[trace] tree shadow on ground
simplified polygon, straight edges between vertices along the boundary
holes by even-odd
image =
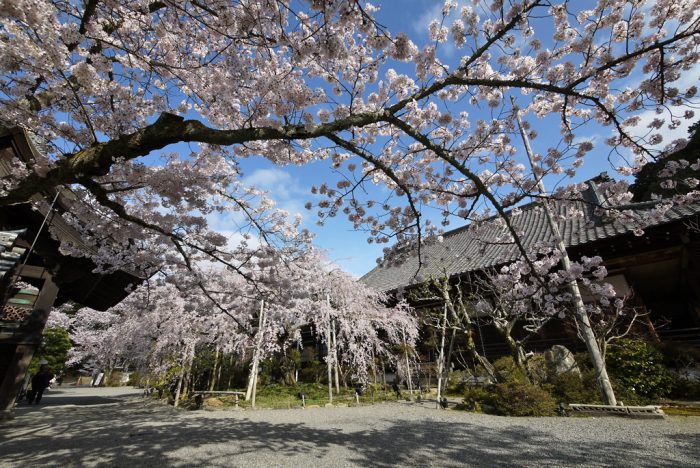
[[[69,405],[87,406],[120,403],[122,398],[133,396],[134,392],[115,393],[108,396],[92,395],[77,395],[69,390],[51,389],[43,394],[40,404],[29,404],[26,398],[18,402],[15,413],[20,416],[26,413],[30,413],[43,410],[41,408],[52,407],[63,407]]]
[[[554,439],[551,434],[518,425],[493,427],[461,421],[435,421],[426,410],[425,420],[385,419],[367,421],[370,429],[360,430],[345,427],[341,418],[332,422],[340,428],[317,427],[301,422],[270,423],[248,419],[244,412],[230,417],[213,417],[204,412],[186,413],[156,404],[131,399],[115,406],[55,408],[42,414],[33,413],[15,421],[0,431],[0,452],[3,466],[194,466],[300,465],[300,460],[324,466],[356,464],[381,467],[404,466],[552,466],[575,465],[600,466],[680,466],[677,452],[654,453],[643,443],[585,441],[573,444]],[[694,435],[675,434],[671,436],[660,434],[692,461],[700,455]]]

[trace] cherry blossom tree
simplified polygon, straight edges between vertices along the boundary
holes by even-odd
[[[442,224],[481,220],[495,212],[503,226],[503,242],[513,243],[534,272],[531,255],[510,220],[509,209],[522,200],[540,197],[536,182],[547,176],[571,176],[593,153],[607,155],[621,175],[634,175],[643,165],[687,144],[683,137],[664,142],[664,135],[695,115],[700,34],[697,0],[616,1],[599,0],[584,10],[577,1],[498,0],[459,7],[454,0],[445,1],[442,14],[429,25],[430,42],[419,44],[400,31],[389,31],[376,20],[377,6],[357,0],[292,2],[260,0],[201,1],[95,0],[76,2],[17,0],[0,4],[0,105],[3,125],[24,127],[43,144],[45,155],[28,162],[12,161],[13,176],[2,181],[0,205],[27,202],[32,195],[59,185],[72,192],[73,208],[63,216],[99,247],[96,260],[104,269],[131,266],[154,272],[174,264],[194,271],[197,288],[205,290],[195,261],[206,257],[246,276],[245,259],[226,246],[226,238],[208,228],[207,215],[236,210],[267,245],[296,236],[295,229],[251,188],[242,185],[238,160],[259,155],[277,164],[300,164],[327,158],[341,176],[314,189],[325,198],[317,204],[321,220],[343,212],[355,228],[367,230],[369,242],[396,244],[386,252],[396,260],[438,238],[441,229],[425,214],[432,207],[442,214]],[[677,164],[664,168],[665,190],[681,183],[693,188],[657,204],[643,215],[615,207],[631,199],[626,183],[612,182],[601,187],[610,203],[600,207],[638,232],[675,204],[698,201],[697,180],[678,176]],[[543,143],[534,168],[529,170],[513,137],[516,131],[515,114],[507,96],[515,98],[533,140],[539,128],[559,127],[560,139]],[[370,183],[388,186],[392,196],[377,198],[362,189]],[[557,189],[550,197],[576,199],[581,188],[574,185]],[[458,52],[458,62],[449,64],[441,52],[448,46]],[[185,155],[167,151],[175,143],[190,143]],[[605,133],[602,144],[588,137],[593,131]],[[71,245],[63,250],[79,255]]]
[[[623,301],[616,297],[616,292],[610,283],[604,282],[608,271],[602,264],[602,257],[582,257],[580,261],[572,263],[569,273],[559,269],[562,254],[558,251],[550,252],[544,247],[545,253],[531,258],[531,262],[538,270],[531,270],[529,264],[522,259],[495,271],[486,272],[482,277],[474,278],[470,297],[475,313],[488,318],[507,344],[516,364],[524,370],[526,362],[524,342],[539,331],[543,325],[552,319],[568,320],[575,314],[575,307],[571,290],[567,287],[571,279],[578,280],[588,293],[586,312],[598,324],[605,314],[614,319],[623,309]],[[521,338],[516,340],[512,333],[517,324],[527,333]]]
[[[383,356],[389,361],[395,360],[391,347],[404,340],[411,347],[417,336],[415,317],[404,302],[392,307],[386,307],[387,298],[342,272],[324,268],[329,263],[312,248],[303,251],[268,248],[266,255],[259,255],[247,265],[246,274],[254,280],[248,281],[236,272],[220,268],[207,269],[205,278],[194,278],[186,270],[183,278],[157,278],[140,287],[120,304],[106,312],[82,308],[71,322],[71,335],[76,344],[72,359],[73,363],[81,362],[108,369],[118,365],[127,365],[161,381],[168,375],[176,382],[175,403],[193,384],[193,362],[196,354],[209,346],[242,362],[250,362],[249,395],[254,400],[259,363],[266,359],[282,359],[285,353],[301,344],[301,327],[310,326],[329,350],[326,358],[330,365],[339,364],[347,369],[354,382],[365,383],[376,356]],[[187,282],[206,285],[203,289],[186,287]],[[335,339],[329,340],[326,331],[333,327]]]
[[[347,367],[351,373],[350,377],[354,382],[363,384],[369,382],[369,370],[374,370],[375,358],[382,358],[394,364],[405,356],[396,356],[392,350],[398,345],[414,348],[418,334],[417,321],[414,313],[405,301],[400,301],[393,307],[386,307],[390,299],[339,270],[334,270],[327,273],[322,271],[320,279],[315,284],[318,289],[314,306],[320,312],[309,315],[309,319],[330,351],[326,358],[330,363]],[[324,336],[323,331],[331,329],[333,338],[328,344],[328,335]]]
[[[325,357],[329,370],[329,387],[335,371],[336,388],[339,381],[339,368],[344,367],[352,380],[357,383],[366,383],[369,379],[369,370],[373,369],[376,357],[384,357],[389,361],[396,361],[391,348],[401,342],[406,342],[408,346],[413,346],[417,335],[416,321],[409,307],[402,302],[393,307],[388,307],[389,298],[365,285],[338,269],[327,271],[328,261],[314,249],[310,248],[302,252],[296,252],[294,256],[283,255],[273,262],[269,256],[266,260],[266,269],[255,281],[255,294],[261,294],[265,318],[257,323],[264,323],[264,336],[257,335],[262,345],[256,345],[261,358],[277,354],[301,342],[300,330],[304,326],[310,326],[319,341],[326,346],[327,352]]]

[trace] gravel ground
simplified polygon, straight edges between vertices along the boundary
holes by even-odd
[[[139,398],[135,390],[119,389],[62,388],[47,394],[44,407],[19,407],[15,420],[0,425],[0,467],[62,466],[149,466],[305,467],[368,466],[672,466],[700,466],[700,417],[670,417],[664,420],[634,420],[611,418],[507,418],[453,411],[438,411],[429,406],[399,403],[351,408],[342,407],[287,410],[230,411],[183,411]]]

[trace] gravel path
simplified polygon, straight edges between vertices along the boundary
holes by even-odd
[[[20,407],[15,420],[0,425],[0,467],[62,466],[118,466],[123,467],[200,466],[256,467],[416,466],[700,466],[700,417],[671,417],[665,420],[644,421],[610,418],[507,418],[453,411],[438,411],[426,406],[396,403],[354,408],[324,408],[301,410],[215,411],[185,412],[139,398],[134,390],[118,389],[63,388],[46,395],[44,408]]]

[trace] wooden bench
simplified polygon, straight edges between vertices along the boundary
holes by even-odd
[[[231,391],[196,391],[192,393],[195,395],[200,395],[204,398],[204,395],[235,395],[235,405],[237,408],[241,397],[245,397],[245,392]],[[201,409],[202,403],[198,404],[198,409]]]
[[[572,413],[577,414],[587,414],[601,416],[620,416],[644,418],[664,418],[665,414],[659,406],[647,405],[649,406],[617,406],[603,405],[581,404],[570,404],[569,407]]]

